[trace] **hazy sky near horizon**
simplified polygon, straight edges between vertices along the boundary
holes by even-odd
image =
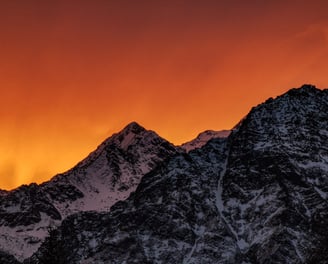
[[[321,88],[328,86],[327,76],[328,64],[328,1],[319,0],[298,1],[284,0],[265,1],[255,0],[167,0],[163,1],[105,0],[28,0],[0,0],[0,91],[0,188],[10,188],[33,181],[42,182],[57,173],[67,170],[84,157],[106,138],[132,121],[136,121],[176,144],[190,140],[203,130],[210,129],[218,130],[231,128],[255,105],[305,83],[311,83]]]

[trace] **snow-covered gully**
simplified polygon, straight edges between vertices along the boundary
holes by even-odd
[[[224,215],[224,205],[222,197],[223,190],[222,185],[223,179],[225,175],[228,163],[229,151],[228,151],[225,162],[222,167],[222,169],[219,174],[221,174],[219,176],[218,185],[216,193],[216,206],[218,210],[221,219],[225,225],[230,234],[235,238],[236,244],[238,248],[236,249],[240,252],[245,252],[249,249],[249,245],[244,239],[240,238],[239,237],[237,233],[232,226],[228,221]]]

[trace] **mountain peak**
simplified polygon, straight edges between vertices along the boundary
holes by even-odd
[[[183,149],[188,152],[194,149],[199,148],[203,146],[210,140],[216,138],[226,138],[230,135],[231,131],[229,130],[213,131],[215,130],[207,130],[205,131],[200,133],[196,138],[181,145],[182,149]]]
[[[123,131],[127,132],[131,132],[135,134],[138,134],[146,130],[146,129],[137,123],[137,122],[134,121],[130,123],[126,126],[124,128],[122,131],[123,133]]]
[[[318,90],[315,85],[309,84],[303,84],[299,89],[307,91],[316,90]]]
[[[315,87],[317,86],[310,84],[303,84],[301,87],[297,88],[290,89],[286,94],[290,96],[304,96],[313,95],[318,93],[322,91],[321,90]]]
[[[137,122],[131,122],[125,127],[117,134],[116,133],[115,139],[117,143],[117,145],[121,147],[122,149],[127,150],[127,149],[130,145],[134,144],[137,139],[140,139],[150,135],[152,132],[139,125]]]

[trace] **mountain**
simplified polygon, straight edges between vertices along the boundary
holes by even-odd
[[[210,140],[216,138],[227,138],[231,132],[230,130],[212,131],[214,130],[206,130],[198,135],[196,138],[188,142],[182,144],[181,147],[183,149],[187,152],[188,152],[197,148],[199,148],[203,146]]]
[[[218,138],[211,140],[201,148],[173,156],[143,176],[136,190],[126,199],[118,202],[107,212],[81,212],[68,216],[57,229],[56,236],[50,236],[34,255],[24,263],[36,263],[36,259],[42,259],[51,254],[61,254],[65,257],[64,263],[233,263],[241,264],[270,263],[327,263],[328,241],[328,145],[328,90],[320,90],[311,85],[305,85],[298,89],[293,89],[275,99],[271,98],[252,109],[227,138]],[[49,245],[62,245],[59,251]]]
[[[20,262],[16,260],[13,256],[7,253],[0,251],[0,263],[3,264],[20,264]]]
[[[35,184],[25,185],[9,192],[1,192],[0,199],[0,250],[14,256],[20,261],[29,257],[35,252],[48,234],[47,231],[49,226],[58,226],[68,216],[78,212],[91,210],[100,212],[110,210],[111,206],[118,201],[126,199],[137,187],[143,175],[149,172],[166,159],[177,154],[181,150],[160,137],[155,132],[146,130],[136,123],[131,123],[118,133],[106,140],[93,152],[89,156],[67,172],[56,176],[49,181],[40,185]]]
[[[239,128],[230,138],[230,142],[228,163],[224,174],[219,183],[219,187],[222,191],[221,198],[222,202],[221,213],[236,241],[241,244],[239,248],[242,254],[259,263],[309,263],[312,251],[323,238],[326,231],[327,217],[328,150],[327,146],[328,132],[328,90],[321,91],[310,85],[305,85],[298,89],[293,89],[275,99],[269,99],[265,103],[253,108]]]
[[[143,177],[137,189],[127,200],[116,203],[108,213],[85,212],[73,215],[66,218],[59,229],[60,235],[53,239],[58,239],[53,244],[63,244],[68,254],[67,263],[183,263],[183,257],[187,261],[188,256],[191,256],[197,245],[204,245],[203,253],[208,252],[210,261],[212,255],[216,258],[220,257],[219,246],[223,252],[233,245],[233,241],[222,223],[216,206],[216,193],[219,176],[218,172],[222,170],[224,166],[226,147],[226,139],[215,139],[201,149],[185,154],[181,154],[167,161]],[[42,254],[46,254],[51,248],[45,243],[36,254],[42,259]],[[227,245],[220,245],[223,237]],[[201,257],[202,261],[206,260],[204,253]]]
[[[146,130],[134,122],[101,144],[98,149],[68,172],[56,176],[45,184],[24,186],[9,192],[0,192],[0,263],[19,263],[14,257],[25,263],[115,263],[235,263],[239,264],[256,263],[327,263],[328,241],[327,199],[328,195],[328,90],[320,90],[311,85],[305,85],[252,108],[249,114],[238,123],[227,137],[216,137],[214,132],[199,136],[196,149],[183,151],[157,136],[154,132]]]
[[[6,195],[8,192],[8,191],[0,189],[0,196]]]

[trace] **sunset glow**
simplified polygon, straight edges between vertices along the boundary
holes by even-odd
[[[0,90],[0,188],[9,189],[34,181],[39,183],[72,167],[105,139],[132,121],[136,121],[148,129],[154,130],[161,136],[176,144],[180,144],[193,138],[200,132],[207,129],[219,130],[232,128],[252,107],[293,87],[298,87],[305,83],[311,83],[320,88],[328,87],[328,1],[297,1],[285,0],[265,1],[223,0],[183,1],[83,0],[43,1],[32,0],[28,1],[1,1],[0,6]]]

